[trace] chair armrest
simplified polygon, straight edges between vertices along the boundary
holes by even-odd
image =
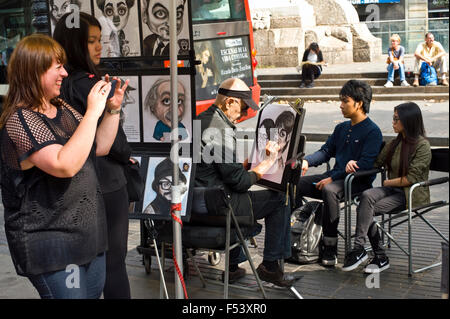
[[[449,177],[440,177],[442,178],[438,178],[421,182],[417,183],[420,184],[418,185],[423,187],[425,186],[429,186],[446,183],[447,182],[449,182]]]
[[[380,168],[375,168],[373,169],[367,170],[363,170],[355,172],[356,173],[350,173],[356,178],[367,176],[375,174],[382,173],[384,172],[384,169]]]

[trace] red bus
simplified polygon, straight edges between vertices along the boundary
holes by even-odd
[[[255,58],[256,52],[254,46],[253,31],[248,0],[191,0],[191,14],[192,18],[194,47],[196,58],[201,63],[195,66],[197,73],[195,78],[196,92],[196,115],[207,109],[215,100],[220,83],[227,78],[234,77],[242,79],[252,89],[254,102],[259,103],[261,87],[258,85],[255,70],[257,63]],[[242,120],[255,116],[256,112],[250,109],[247,117]]]

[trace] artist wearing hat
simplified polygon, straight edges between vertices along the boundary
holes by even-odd
[[[247,114],[248,107],[258,111],[258,106],[252,99],[252,92],[242,80],[235,78],[224,80],[219,89],[215,103],[207,110],[196,118],[201,121],[202,138],[201,143],[202,154],[201,163],[197,164],[195,187],[206,187],[223,186],[231,196],[231,204],[236,215],[248,215],[252,210],[255,220],[265,219],[265,239],[263,261],[257,268],[258,275],[262,280],[273,283],[279,286],[288,287],[293,284],[293,279],[286,279],[277,261],[290,257],[291,253],[290,242],[290,209],[285,204],[285,197],[280,193],[268,190],[249,191],[250,187],[268,171],[276,161],[280,146],[275,142],[269,141],[266,146],[267,157],[257,166],[251,170],[248,170],[248,161],[241,163],[237,161],[236,146],[236,137],[232,133],[236,128],[234,124]],[[230,271],[229,282],[233,283],[245,275],[245,269],[239,268],[238,264],[246,260],[241,247],[237,247],[230,251]]]
[[[173,171],[173,164],[170,158],[166,158],[156,166],[154,175],[154,179],[152,183],[152,188],[157,195],[155,199],[145,208],[144,213],[153,214],[165,215],[170,216],[171,196],[172,179]],[[179,169],[179,184],[186,184],[187,182],[185,175]]]

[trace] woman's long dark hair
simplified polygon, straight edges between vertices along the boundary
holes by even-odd
[[[390,171],[391,169],[391,163],[393,155],[397,146],[402,142],[401,149],[400,162],[398,176],[403,177],[408,174],[409,163],[410,157],[416,149],[417,143],[420,137],[426,137],[425,132],[422,115],[420,108],[416,103],[410,102],[397,105],[394,109],[397,113],[398,117],[404,128],[404,135],[400,133],[390,146],[387,153],[385,164]]]
[[[90,57],[88,48],[89,28],[91,26],[97,26],[101,31],[101,26],[96,18],[84,12],[80,12],[80,23],[79,27],[77,26],[68,27],[66,23],[67,18],[71,19],[72,13],[68,13],[62,16],[55,27],[53,38],[60,43],[66,52],[68,64],[72,69],[80,69],[100,77],[100,73]]]

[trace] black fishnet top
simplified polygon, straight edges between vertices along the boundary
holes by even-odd
[[[51,119],[40,113],[25,109],[19,109],[10,117],[2,130],[0,138],[1,166],[1,186],[5,217],[5,229],[9,247],[16,270],[19,275],[35,275],[53,271],[64,270],[70,264],[82,265],[90,262],[100,253],[105,252],[107,248],[106,221],[103,202],[95,169],[95,148],[93,147],[89,157],[79,172],[72,178],[57,178],[46,173],[36,167],[22,171],[19,163],[35,152],[51,144],[65,144],[73,134],[82,118],[80,114],[62,100],[57,99],[57,116]]]

